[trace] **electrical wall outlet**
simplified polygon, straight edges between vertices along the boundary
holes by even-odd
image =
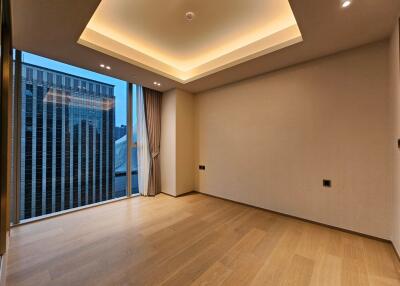
[[[323,187],[330,188],[332,187],[332,183],[331,180],[323,179]]]

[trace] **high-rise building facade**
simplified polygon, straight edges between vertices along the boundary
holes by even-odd
[[[127,127],[126,125],[122,125],[120,126],[116,126],[114,131],[115,135],[115,140],[117,140],[121,138],[127,134]]]
[[[104,83],[24,63],[22,67],[21,98],[20,190],[19,201],[19,211],[20,219],[25,219],[90,204],[115,198],[114,181],[114,147],[115,109],[114,86]]]

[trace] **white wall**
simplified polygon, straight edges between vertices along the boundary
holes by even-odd
[[[399,25],[397,23],[392,34],[390,42],[389,63],[390,77],[390,104],[392,113],[393,131],[391,139],[392,147],[393,168],[394,189],[393,198],[393,233],[392,240],[399,254],[400,252],[400,172],[400,151],[397,146],[396,142],[400,137],[400,69],[399,30]]]
[[[196,135],[197,163],[206,165],[206,171],[197,171],[197,189],[202,192],[323,223],[387,239],[391,237],[392,208],[391,153],[388,77],[388,42],[384,41],[278,71],[196,95]],[[323,178],[332,179],[333,187],[329,189],[321,187]]]
[[[161,143],[161,178],[162,192],[175,196],[177,196],[194,190],[195,161],[194,156],[194,95],[180,90],[175,89],[163,94],[162,110]]]

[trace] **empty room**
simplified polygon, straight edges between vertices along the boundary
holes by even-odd
[[[146,285],[198,286],[202,285],[333,286],[400,286],[400,0],[4,0],[0,0],[1,37],[0,72],[0,286],[139,286]]]

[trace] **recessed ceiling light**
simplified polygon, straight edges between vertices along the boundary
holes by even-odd
[[[161,83],[155,81],[155,82],[152,83],[156,86],[161,86]]]
[[[111,67],[109,66],[103,65],[105,64],[100,64],[100,67],[103,68],[108,69],[106,70],[111,70]]]
[[[186,20],[191,21],[195,18],[195,13],[191,11],[189,11],[185,13],[185,16]]]
[[[346,8],[350,6],[352,2],[351,0],[341,0],[341,4],[342,8]]]

